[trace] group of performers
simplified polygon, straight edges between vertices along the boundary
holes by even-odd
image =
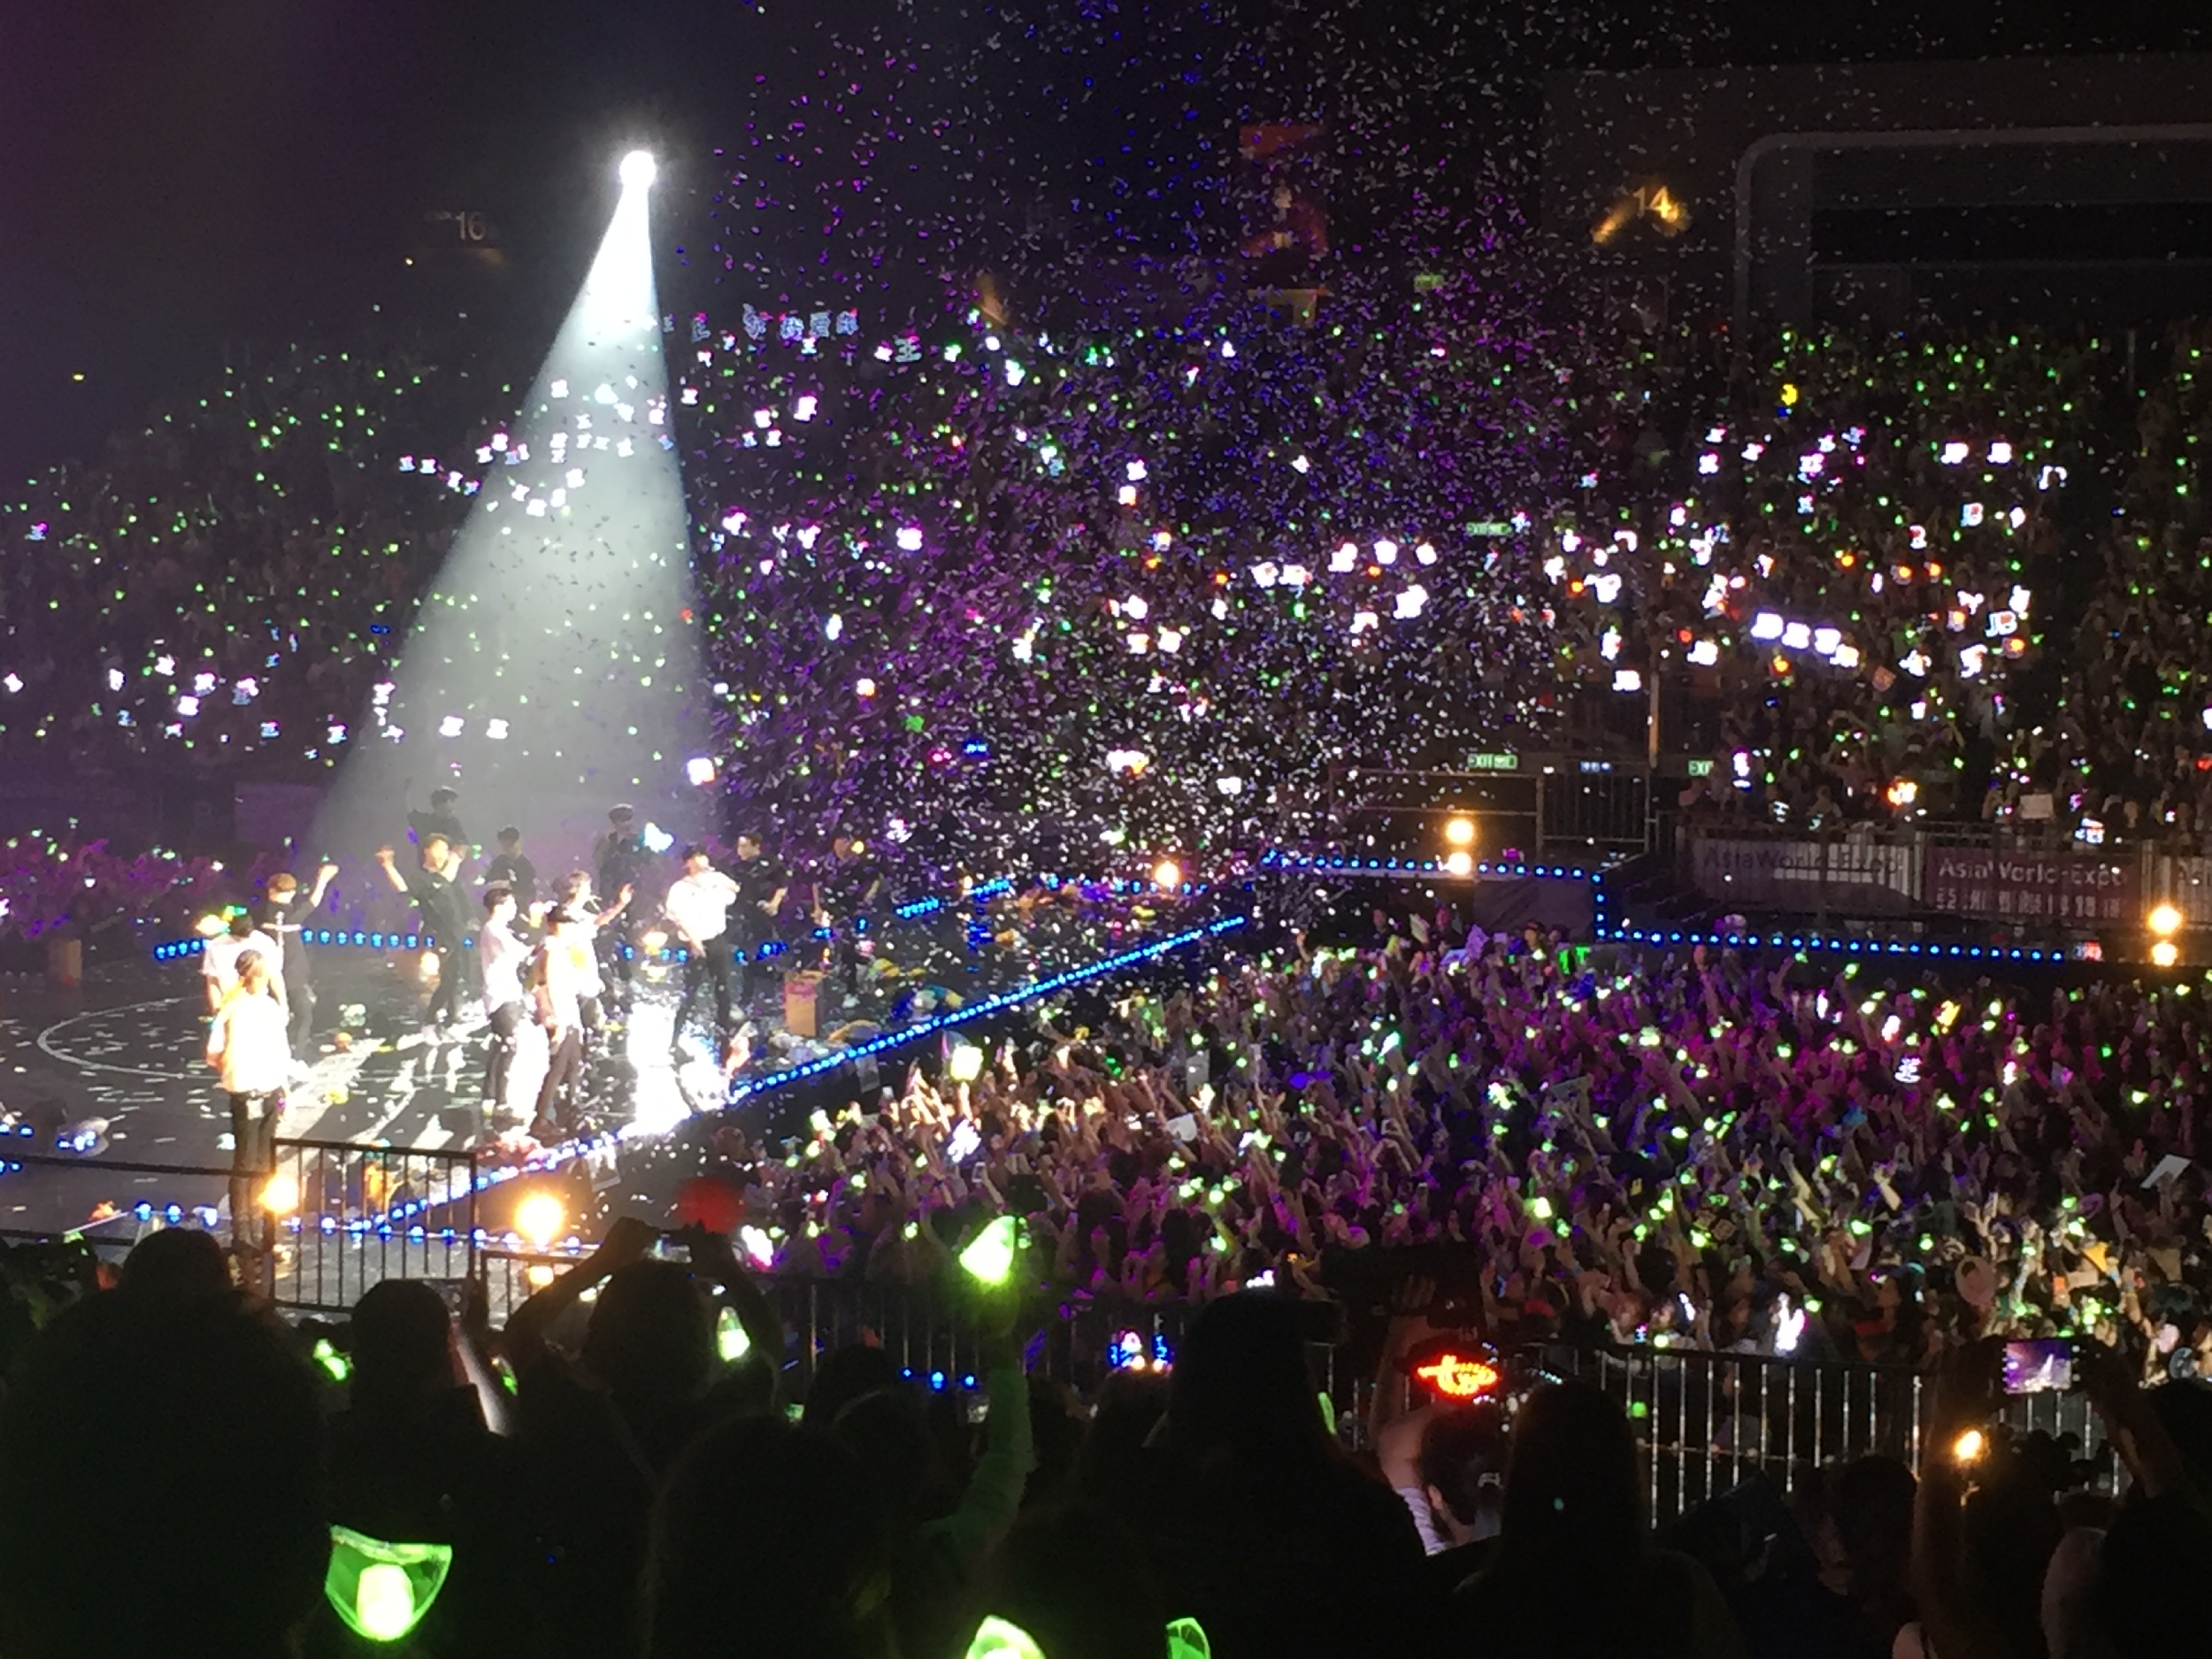
[[[753,833],[740,834],[722,864],[703,846],[683,849],[680,871],[662,887],[660,858],[632,806],[616,805],[593,846],[589,866],[543,883],[516,826],[500,829],[473,896],[464,871],[474,850],[458,818],[457,793],[442,788],[408,817],[412,849],[380,848],[375,858],[385,882],[411,900],[436,949],[425,959],[428,996],[417,1043],[433,1047],[459,1041],[474,1031],[473,1003],[489,1036],[480,1080],[485,1128],[517,1128],[546,1143],[588,1133],[595,1068],[611,1087],[618,1081],[634,995],[634,955],[666,949],[679,958],[680,987],[669,1041],[680,1062],[687,1027],[711,1010],[713,1056],[731,1074],[749,1057],[749,1018],[779,984],[766,956],[779,940],[794,879]],[[306,882],[288,872],[269,878],[260,906],[236,911],[205,947],[203,963],[212,1022],[207,1058],[223,1077],[240,1170],[266,1168],[266,1157],[250,1150],[270,1139],[285,1089],[304,1080],[316,1019],[306,930],[339,872],[326,863]],[[828,928],[822,962],[846,998],[858,995],[865,915],[882,890],[882,878],[859,841],[840,836],[824,866],[811,873],[808,934]],[[251,1198],[234,1179],[233,1213]]]

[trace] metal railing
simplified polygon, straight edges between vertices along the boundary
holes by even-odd
[[[1533,1375],[1591,1383],[1621,1403],[1634,1428],[1647,1510],[1655,1524],[1671,1520],[1757,1474],[1786,1491],[1827,1465],[1872,1454],[1897,1459],[1917,1471],[1926,1451],[1924,1435],[1935,1392],[1930,1376],[1909,1368],[1810,1361],[1696,1350],[1637,1348],[1614,1350],[1549,1347],[1525,1351],[1521,1362]],[[2086,1396],[2074,1393],[2044,1393],[2006,1397],[2000,1420],[2016,1437],[2039,1432],[2073,1443],[2073,1458],[2087,1465],[2093,1486],[2111,1491],[2117,1465]]]
[[[389,1148],[334,1141],[280,1139],[263,1190],[273,1185],[292,1201],[274,1229],[271,1254],[273,1299],[282,1307],[317,1311],[348,1310],[373,1285],[388,1278],[466,1278],[476,1272],[478,1172],[473,1152]]]

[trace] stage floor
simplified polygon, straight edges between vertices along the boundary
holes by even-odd
[[[23,980],[0,989],[0,1107],[19,1126],[0,1151],[71,1157],[69,1168],[34,1166],[0,1175],[0,1230],[44,1232],[92,1225],[133,1231],[134,1206],[220,1207],[226,1184],[216,1177],[128,1172],[105,1167],[120,1163],[218,1170],[230,1162],[227,1110],[204,1058],[204,993],[196,960],[126,964],[89,972],[81,992],[68,995]],[[487,1038],[480,1018],[468,1019],[448,1041],[425,1041],[420,1022],[421,991],[405,974],[412,958],[349,949],[317,957],[318,1033],[308,1080],[291,1091],[279,1132],[283,1137],[463,1152],[512,1125],[487,1124],[480,1108]],[[671,1043],[675,987],[658,973],[641,986],[618,1051],[626,1058],[604,1126],[654,1133],[724,1103],[727,1080],[696,1021],[680,1043]],[[62,1143],[97,1129],[91,1150],[73,1156]],[[99,1224],[103,1211],[122,1212],[113,1223]]]

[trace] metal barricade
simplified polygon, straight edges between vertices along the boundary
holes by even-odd
[[[1757,1474],[1786,1491],[1827,1466],[1871,1454],[1895,1458],[1917,1471],[1929,1448],[1924,1438],[1934,1391],[1929,1375],[1909,1368],[1818,1362],[1673,1348],[1589,1350],[1549,1347],[1524,1353],[1524,1371],[1533,1376],[1579,1380],[1601,1387],[1624,1407],[1634,1429],[1647,1511],[1655,1523],[1665,1523]],[[2109,1493],[2116,1481],[2116,1461],[2085,1394],[2053,1392],[2006,1397],[1998,1419],[2016,1438],[2040,1432],[2061,1443],[2093,1488]]]
[[[473,1278],[478,1248],[476,1159],[472,1152],[385,1148],[342,1141],[280,1139],[263,1192],[274,1217],[270,1291],[278,1306],[304,1311],[346,1310],[372,1286],[386,1279]]]

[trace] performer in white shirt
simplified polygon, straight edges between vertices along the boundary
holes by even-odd
[[[209,1011],[217,1012],[241,982],[237,964],[243,951],[257,951],[270,972],[274,995],[288,1014],[281,976],[275,972],[283,956],[278,941],[258,926],[247,910],[234,907],[227,927],[208,936],[203,948],[203,973]]]
[[[236,981],[216,1010],[206,1047],[206,1062],[216,1070],[228,1101],[234,1143],[230,1196],[234,1247],[250,1249],[258,1239],[257,1189],[273,1166],[276,1123],[291,1066],[288,1033],[288,1015],[279,991],[281,980],[273,971],[277,954],[248,948],[235,956]]]
[[[518,908],[514,893],[504,882],[488,884],[482,898],[487,918],[480,930],[478,956],[484,980],[484,1003],[491,1031],[482,1090],[483,1107],[488,1113],[505,1108],[519,1028],[528,1015],[523,978],[528,964],[529,946],[513,931]]]
[[[730,1033],[733,955],[727,938],[728,913],[740,896],[739,886],[730,877],[714,869],[708,851],[695,845],[684,854],[685,874],[671,885],[664,903],[664,914],[687,953],[683,966],[683,984],[672,1029],[672,1039],[680,1038],[691,1008],[703,986],[711,984],[716,1009],[718,1052]]]

